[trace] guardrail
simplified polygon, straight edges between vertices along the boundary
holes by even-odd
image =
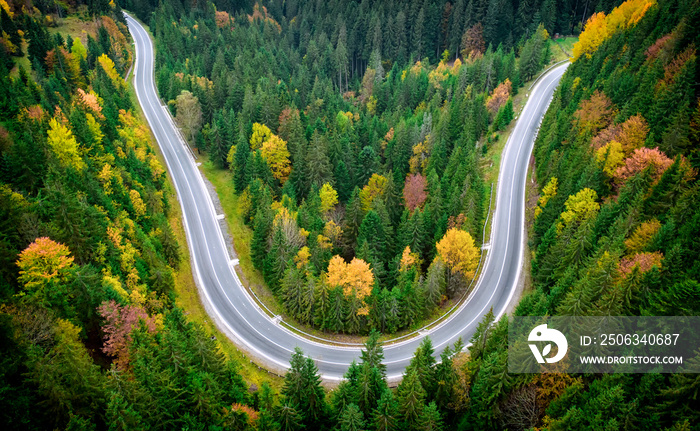
[[[461,298],[450,309],[437,319],[422,327],[407,334],[398,337],[383,341],[382,344],[386,346],[423,334],[431,328],[441,323],[455,311],[473,292],[472,288],[475,281],[477,280],[487,251],[485,249],[481,254],[478,265],[468,287]],[[280,324],[295,332],[308,338],[320,341],[324,343],[350,347],[363,347],[364,343],[352,343],[335,341],[309,334],[298,328],[282,320]],[[493,184],[492,182],[490,193],[489,207],[484,224],[482,236],[482,245],[487,242],[484,241],[486,230],[491,213],[493,193]],[[260,300],[255,296],[258,301]]]
[[[478,277],[488,250],[482,250],[481,256],[473,277],[461,298],[447,311],[437,319],[422,327],[407,334],[398,337],[383,341],[383,345],[390,345],[425,333],[430,331],[430,329],[440,324],[447,318],[475,292],[472,289],[474,284]],[[271,311],[249,286],[246,290],[251,293],[256,303],[260,309],[265,311],[271,319],[279,319],[278,323],[293,332],[309,339],[318,341],[327,344],[349,347],[363,347],[365,343],[353,343],[336,341],[323,337],[316,336],[308,333],[295,326],[292,325],[281,319],[281,315],[277,315]],[[185,139],[166,105],[161,105],[161,107],[178,134],[184,147],[188,150],[188,153],[193,160],[198,160]],[[482,244],[490,244],[486,240],[486,230],[491,213],[493,194],[493,182],[490,191],[489,207],[482,231]],[[530,86],[527,92],[548,72],[554,68],[568,61],[569,60],[563,60],[552,65],[543,71]],[[491,232],[489,232],[489,239],[492,237]]]
[[[533,82],[528,89],[528,93],[529,93],[535,84],[547,73],[554,68],[564,63],[569,62],[568,58],[567,60],[563,60],[552,65],[543,71]]]

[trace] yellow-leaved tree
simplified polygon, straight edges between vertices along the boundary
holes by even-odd
[[[262,145],[261,152],[262,157],[266,161],[272,172],[274,178],[278,179],[283,185],[288,178],[291,172],[290,154],[287,148],[287,143],[276,135],[272,134]]]
[[[6,0],[0,0],[0,7],[7,13],[10,18],[13,18],[13,14],[14,15],[8,4]]]
[[[329,183],[325,183],[319,192],[320,197],[321,201],[321,212],[325,213],[333,208],[338,202],[338,195],[336,191]]]
[[[336,255],[332,257],[329,263],[327,274],[327,282],[330,287],[342,287],[345,297],[355,297],[361,300],[370,295],[374,282],[374,276],[369,264],[362,259],[354,258],[348,265],[341,256]],[[363,306],[357,312],[358,315],[366,315],[369,311],[367,307]]]
[[[62,165],[67,166],[71,166],[79,171],[83,169],[85,164],[79,153],[78,143],[70,130],[65,126],[54,118],[52,118],[49,123],[48,138],[47,142],[52,152]]]
[[[466,279],[473,277],[480,257],[480,251],[476,246],[472,237],[468,232],[457,228],[453,228],[448,230],[440,241],[436,244],[438,255],[452,272],[458,272]]]
[[[383,194],[386,187],[388,181],[386,177],[375,173],[372,176],[367,183],[360,192],[360,198],[364,212],[369,210],[374,199]]]
[[[556,226],[559,233],[566,227],[570,226],[575,223],[583,221],[593,217],[598,213],[600,206],[597,202],[597,193],[593,190],[588,188],[584,188],[576,194],[569,196],[565,204],[566,210],[560,214],[562,221]]]
[[[556,177],[552,177],[546,186],[542,189],[542,195],[538,200],[538,205],[535,210],[535,217],[538,217],[542,212],[549,200],[557,194],[558,180]]]
[[[16,263],[20,269],[18,280],[24,287],[24,294],[23,299],[35,305],[46,307],[54,307],[58,309],[68,309],[70,297],[67,286],[73,274],[74,260],[68,247],[47,237],[39,237],[24,250],[20,254]]]
[[[589,59],[602,43],[613,35],[619,30],[627,28],[636,25],[650,7],[655,4],[655,0],[627,0],[619,6],[612,10],[607,17],[603,11],[592,15],[586,23],[584,30],[580,35],[578,41],[573,48],[573,62],[584,55]]]
[[[614,176],[617,169],[624,164],[625,155],[623,151],[621,143],[617,141],[611,141],[597,150],[596,155],[596,160],[601,166],[603,170],[610,179]]]
[[[411,252],[410,246],[406,246],[402,254],[400,261],[399,267],[399,271],[404,272],[409,270],[410,268],[420,264],[421,260],[419,254]]]
[[[268,140],[272,134],[271,130],[264,124],[254,123],[252,127],[252,134],[250,140],[250,145],[252,150],[256,150],[261,148],[264,142]]]
[[[661,223],[656,218],[643,223],[637,227],[629,238],[625,241],[625,245],[629,254],[633,254],[642,252],[661,227]]]
[[[115,87],[118,89],[122,89],[125,85],[124,81],[121,78],[116,70],[114,62],[105,54],[103,54],[98,58],[98,62],[101,66],[103,70],[110,79]]]

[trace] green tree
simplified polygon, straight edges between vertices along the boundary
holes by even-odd
[[[343,431],[360,431],[365,428],[365,424],[364,417],[362,413],[357,406],[353,404],[348,404],[344,409],[340,416],[339,420],[340,430]]]
[[[287,405],[295,405],[298,410],[299,414],[303,419],[303,424],[312,429],[319,429],[325,424],[328,414],[328,407],[325,400],[325,395],[318,372],[318,370],[312,359],[308,357],[304,357],[303,352],[298,348],[296,348],[290,361],[290,370],[285,374],[284,384],[281,392],[285,399]],[[280,424],[284,424],[282,420],[279,420]]]
[[[393,393],[389,390],[385,390],[379,399],[377,407],[374,412],[372,421],[376,430],[379,431],[393,431],[399,429],[398,427],[399,423],[398,418],[399,411],[397,402],[394,398]]]
[[[415,430],[419,429],[419,425],[418,421],[422,414],[425,407],[424,401],[426,397],[425,391],[421,385],[418,373],[415,369],[410,368],[407,372],[398,388],[398,401],[399,409],[400,429],[409,430]]]

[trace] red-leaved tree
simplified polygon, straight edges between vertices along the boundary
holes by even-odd
[[[620,263],[619,268],[619,272],[624,276],[630,274],[635,267],[639,267],[640,273],[645,273],[655,266],[661,269],[661,263],[663,259],[663,254],[659,252],[644,252],[642,253],[637,253],[630,257],[623,258]]]
[[[413,211],[424,203],[427,197],[427,193],[426,189],[427,185],[427,181],[425,177],[419,173],[409,174],[406,179],[403,193],[406,207],[409,211]]]
[[[155,318],[149,316],[144,309],[139,306],[131,305],[122,306],[118,304],[113,300],[103,302],[98,311],[105,321],[102,330],[104,334],[104,341],[103,352],[115,358],[114,362],[117,368],[123,369],[127,367],[129,362],[129,349],[132,339],[131,334],[134,329],[139,328],[142,321],[149,333],[154,333],[156,330]]]

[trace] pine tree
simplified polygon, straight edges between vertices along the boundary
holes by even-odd
[[[439,431],[443,429],[443,422],[440,413],[437,406],[435,402],[430,402],[423,411],[421,415],[418,420],[418,429],[422,431]]]
[[[384,256],[387,238],[381,218],[374,210],[370,210],[364,217],[360,226],[357,239],[359,245],[366,241],[369,246],[372,256],[382,259]]]
[[[425,391],[421,385],[418,373],[415,369],[409,368],[401,383],[398,388],[398,399],[400,424],[400,429],[405,430],[415,430],[419,429],[419,425],[418,421],[425,408],[424,400],[426,396]]]
[[[302,351],[297,347],[290,361],[290,368],[286,375],[283,387],[281,393],[285,398],[287,405],[297,406],[298,412],[303,419],[303,424],[312,429],[318,429],[324,425],[327,417],[327,406],[325,400],[325,393],[321,386],[317,368],[312,359],[304,356]],[[283,421],[279,420],[283,427],[284,427]]]
[[[379,399],[377,408],[374,412],[372,422],[377,431],[391,431],[398,430],[399,423],[398,418],[399,411],[397,402],[394,398],[393,393],[389,390],[385,390]]]
[[[248,185],[250,180],[249,173],[250,171],[247,166],[248,161],[250,157],[250,148],[247,140],[239,122],[239,131],[237,135],[236,148],[235,156],[233,162],[233,179],[236,192],[241,193]]]
[[[350,404],[345,407],[339,418],[340,431],[360,431],[364,429],[365,425],[364,416],[357,406],[353,404]]]

